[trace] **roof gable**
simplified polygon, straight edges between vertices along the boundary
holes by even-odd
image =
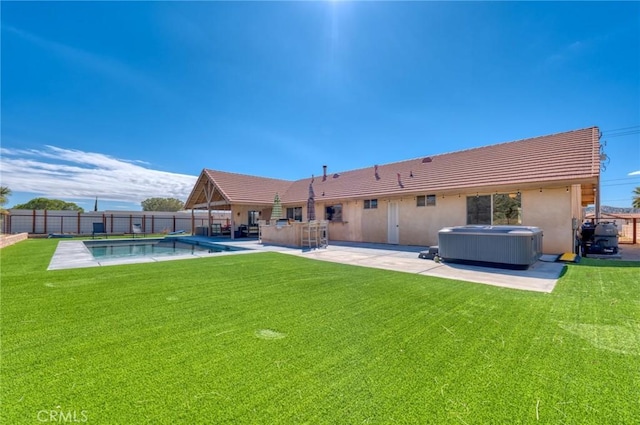
[[[185,208],[192,208],[196,205],[201,205],[207,202],[205,191],[205,185],[209,182],[213,184],[214,193],[212,201],[215,202],[229,204],[239,204],[268,205],[272,204],[276,193],[283,194],[288,190],[292,183],[291,181],[214,170],[204,169],[201,174],[185,205]]]

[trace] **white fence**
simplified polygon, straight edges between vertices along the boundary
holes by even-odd
[[[32,234],[91,234],[93,230],[93,223],[104,223],[107,233],[117,234],[132,233],[133,224],[139,224],[145,233],[166,233],[178,231],[192,232],[197,226],[208,226],[207,213],[175,212],[156,212],[146,211],[124,212],[120,211],[90,212],[80,213],[76,211],[22,210],[9,210],[9,215],[4,217],[3,232],[9,234],[26,232]],[[211,215],[213,223],[218,223],[224,226],[229,224],[231,216],[230,211],[214,211]]]

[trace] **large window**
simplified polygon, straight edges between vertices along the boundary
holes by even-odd
[[[482,225],[484,224],[489,225],[491,224],[491,196],[486,196],[475,196],[467,197],[467,225]]]
[[[502,194],[474,196],[467,197],[467,224],[472,225],[510,225],[521,224],[521,197],[519,193],[517,194]]]
[[[326,206],[325,211],[325,219],[329,221],[342,221],[342,205],[340,204],[334,204],[336,205]]]
[[[288,220],[302,221],[302,207],[290,207],[286,209],[286,216]]]

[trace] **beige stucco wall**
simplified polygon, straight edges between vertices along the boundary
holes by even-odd
[[[399,243],[403,245],[430,246],[438,244],[438,231],[444,227],[466,225],[466,194],[436,197],[436,206],[416,207],[416,197],[410,196],[391,198],[378,198],[378,208],[364,210],[362,199],[356,202],[352,200],[342,202],[343,214],[343,222],[329,222],[329,236],[331,240],[362,242],[387,243],[388,202],[398,202]],[[544,231],[543,250],[546,253],[560,253],[572,251],[574,238],[572,227],[572,218],[581,219],[580,187],[576,185],[565,188],[525,190],[521,192],[522,202],[522,225],[539,227]],[[317,203],[316,208],[318,217],[323,217],[325,204]]]
[[[296,247],[301,246],[302,228],[302,223],[293,223],[289,225],[261,225],[261,234],[262,242],[266,244],[271,244],[285,246]]]
[[[574,210],[574,202],[575,196],[570,188],[569,192],[565,188],[549,189],[544,188],[541,190],[531,190],[522,192],[523,225],[540,227],[543,231],[543,253],[556,253],[573,252],[574,238],[572,227],[572,214]]]
[[[398,206],[399,243],[405,245],[418,245],[423,246],[438,245],[438,232],[442,227],[466,225],[466,197],[448,196],[437,198],[435,206],[416,207],[416,196],[405,196],[393,198],[378,198],[378,209],[364,209],[362,200],[342,202],[343,222],[329,222],[329,230],[330,240],[382,243],[388,243],[388,206],[390,202],[396,202]],[[320,203],[316,211],[324,211],[325,205]]]
[[[466,225],[466,196],[441,196],[436,198],[436,206],[431,206],[417,207],[415,197],[408,199],[403,198],[399,203],[400,244],[430,246],[438,244],[438,231],[444,227],[457,226]]]
[[[316,215],[318,219],[324,219],[325,211],[326,206],[342,203],[342,222],[328,222],[329,240],[354,241],[359,242],[363,241],[360,226],[362,218],[362,201],[345,201],[343,202],[336,202],[316,204]]]

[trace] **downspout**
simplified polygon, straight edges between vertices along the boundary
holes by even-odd
[[[597,179],[595,189],[595,222],[598,223],[600,219],[601,213],[601,192],[600,181],[601,173],[605,170],[608,163],[610,159],[604,151],[604,146],[606,146],[606,140],[603,144],[599,142],[602,136],[602,134],[596,127],[598,140],[598,146]]]
[[[595,189],[595,219],[596,223],[598,223],[600,219],[601,210],[600,181],[600,176],[598,175]]]

